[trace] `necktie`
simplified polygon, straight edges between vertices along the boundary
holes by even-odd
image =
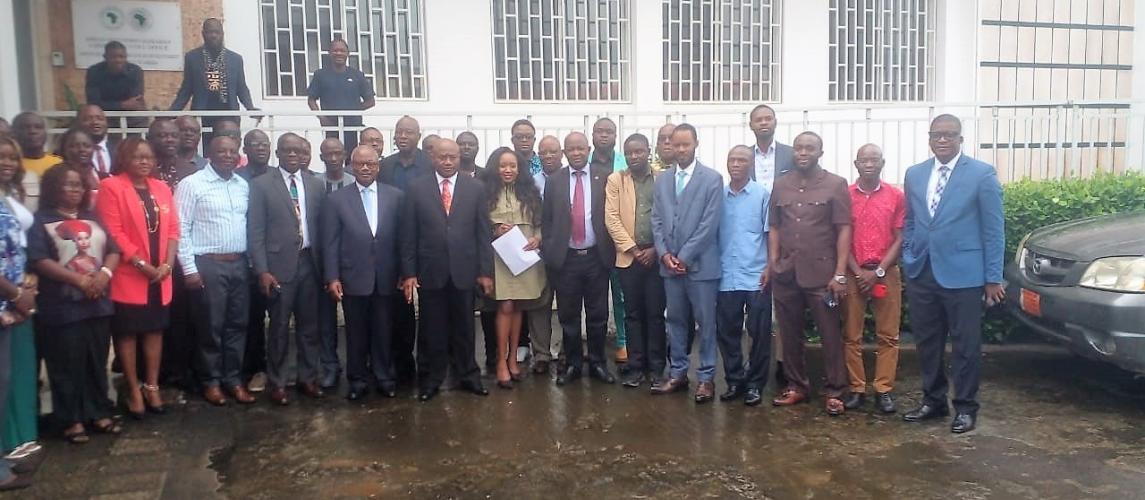
[[[377,210],[376,206],[373,202],[373,188],[361,189],[363,204],[370,228],[371,234],[376,235],[377,231]]]
[[[687,174],[687,172],[683,170],[678,170],[677,174],[676,189],[676,194],[678,195],[684,190],[685,186],[685,181]]]
[[[295,214],[298,222],[299,241],[300,249],[304,244],[302,230],[302,222],[299,198],[299,194],[295,175],[291,174],[289,177],[289,191]]]
[[[942,165],[939,169],[940,174],[936,185],[934,195],[929,208],[930,215],[933,217],[937,209],[947,183],[951,170],[947,165]]]
[[[446,214],[449,215],[451,210],[452,195],[449,189],[450,183],[449,179],[443,179],[441,185],[442,190],[441,191],[442,204],[444,208]]]
[[[583,179],[584,171],[574,171],[575,185],[571,210],[572,230],[572,239],[575,245],[580,246],[586,241],[585,215],[585,205]]]
[[[102,145],[98,144],[95,147],[95,151],[94,155],[96,159],[96,163],[98,171],[99,176],[101,176],[108,173],[106,163],[103,155],[104,149]]]

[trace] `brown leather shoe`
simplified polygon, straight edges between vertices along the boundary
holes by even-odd
[[[701,404],[713,401],[715,388],[713,382],[699,382],[694,398],[697,404]]]
[[[828,398],[825,405],[828,415],[833,416],[837,416],[842,415],[845,411],[845,406],[842,400],[837,398]]]
[[[223,393],[218,386],[210,386],[205,389],[203,393],[204,399],[209,403],[215,406],[224,406],[227,404],[227,400]]]
[[[682,378],[678,379],[674,378],[669,378],[660,384],[652,386],[650,390],[651,394],[658,395],[668,394],[678,392],[687,389],[689,382],[687,378]]]
[[[536,361],[533,366],[532,370],[534,374],[549,374],[549,361]]]
[[[290,401],[288,397],[285,389],[275,387],[269,393],[269,397],[272,402],[276,404],[281,406],[285,406],[289,405]]]
[[[241,385],[236,385],[229,390],[235,401],[241,404],[252,404],[257,400],[248,392],[246,388]]]
[[[302,383],[297,386],[298,391],[304,395],[316,399],[324,397],[324,393],[318,385],[314,383]]]
[[[773,400],[773,406],[791,406],[805,401],[807,396],[793,389],[789,389],[784,391],[781,395]]]

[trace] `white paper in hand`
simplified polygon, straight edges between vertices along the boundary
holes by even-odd
[[[523,248],[528,244],[528,240],[517,226],[513,228],[492,242],[492,246],[514,276],[518,276],[541,260],[538,251],[534,250],[527,251]]]

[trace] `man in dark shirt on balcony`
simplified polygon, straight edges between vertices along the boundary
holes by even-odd
[[[347,42],[340,38],[336,38],[329,44],[330,66],[324,66],[315,72],[308,88],[308,105],[311,110],[338,110],[361,111],[370,109],[375,106],[375,94],[372,84],[360,70],[347,65],[350,50]],[[322,116],[318,119],[323,126],[332,127],[338,126],[340,120],[342,126],[346,127],[342,135],[345,151],[352,151],[357,146],[358,130],[363,124],[362,116]],[[337,131],[329,131],[326,137],[337,137]]]
[[[87,103],[94,104],[106,111],[138,111],[147,109],[144,99],[144,78],[143,71],[138,65],[128,62],[126,48],[122,43],[113,40],[107,43],[104,50],[104,61],[91,66],[86,71],[85,86]]]

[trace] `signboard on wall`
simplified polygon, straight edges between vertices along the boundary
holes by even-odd
[[[71,0],[76,67],[83,69],[102,61],[105,43],[114,40],[123,43],[127,49],[129,61],[147,70],[160,70],[181,71],[183,64],[183,43],[181,10],[179,2],[111,0]]]

